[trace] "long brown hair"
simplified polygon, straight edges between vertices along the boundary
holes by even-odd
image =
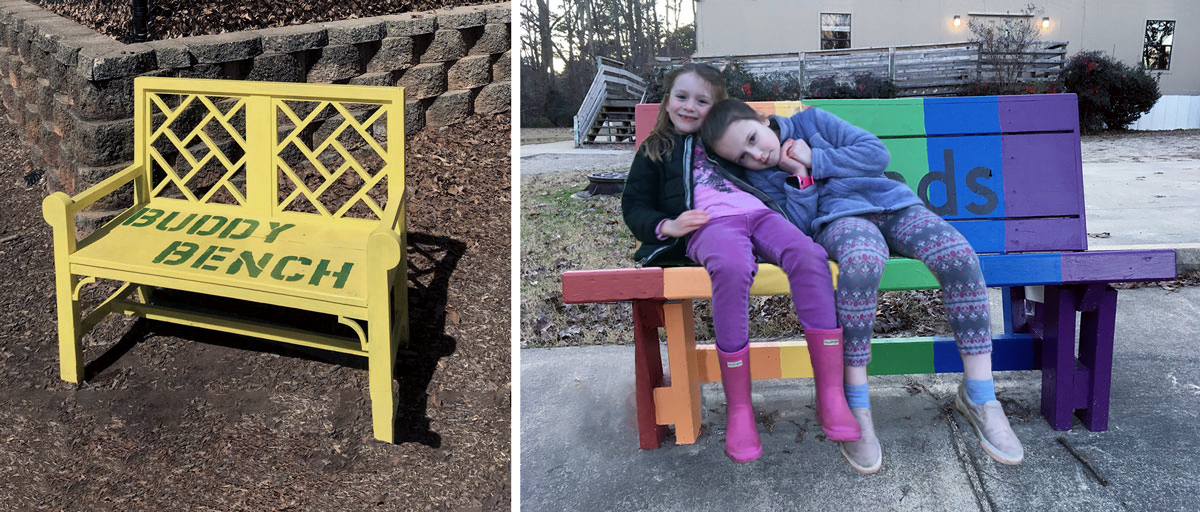
[[[655,126],[643,142],[647,156],[653,161],[663,161],[674,149],[674,136],[680,133],[670,120],[667,109],[670,98],[670,92],[677,78],[687,73],[695,73],[713,89],[714,103],[723,100],[728,97],[724,77],[718,69],[710,65],[701,63],[686,63],[666,74],[663,86],[665,94],[660,104]]]

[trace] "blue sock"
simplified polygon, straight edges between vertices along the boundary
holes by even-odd
[[[997,400],[995,395],[994,382],[993,378],[985,379],[972,379],[964,377],[965,389],[967,394],[971,401],[978,405],[981,405],[989,401]]]
[[[857,385],[845,384],[844,382],[843,386],[849,408],[870,408],[869,399],[869,388],[867,383]]]

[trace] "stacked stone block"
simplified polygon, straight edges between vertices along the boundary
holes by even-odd
[[[132,44],[124,44],[22,0],[0,0],[0,99],[37,159],[44,161],[52,187],[74,195],[130,164],[133,158],[133,77],[162,76],[296,82],[361,84],[406,87],[406,131],[411,134],[426,127],[446,126],[462,121],[474,113],[491,114],[508,112],[511,92],[510,47],[510,3],[493,4]]]

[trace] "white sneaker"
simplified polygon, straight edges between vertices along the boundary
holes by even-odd
[[[957,409],[972,425],[984,451],[994,459],[1004,464],[1011,465],[1019,464],[1023,459],[1023,447],[1013,431],[1000,403],[994,400],[979,405],[972,402],[966,393],[964,385],[960,383],[955,401]]]
[[[849,410],[857,420],[862,432],[862,437],[857,441],[840,443],[840,452],[847,462],[857,471],[864,474],[870,474],[876,472],[881,468],[882,460],[881,448],[874,430],[872,415],[870,408],[853,408]]]

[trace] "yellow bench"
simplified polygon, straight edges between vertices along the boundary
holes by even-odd
[[[61,379],[77,383],[83,378],[82,336],[110,313],[120,313],[367,357],[375,439],[393,443],[396,395],[393,391],[393,370],[398,346],[408,343],[407,290],[404,209],[404,90],[393,87],[296,84],[142,77],[135,80],[135,163],[74,197],[58,192],[44,199],[43,216],[53,228]],[[246,315],[203,310],[155,300],[155,290],[172,290],[291,308],[290,314],[326,320],[327,326],[307,330]],[[101,200],[112,202],[132,188],[132,206],[85,237],[77,240],[75,215]],[[80,297],[82,287],[99,279],[115,281],[122,284],[84,317]]]

